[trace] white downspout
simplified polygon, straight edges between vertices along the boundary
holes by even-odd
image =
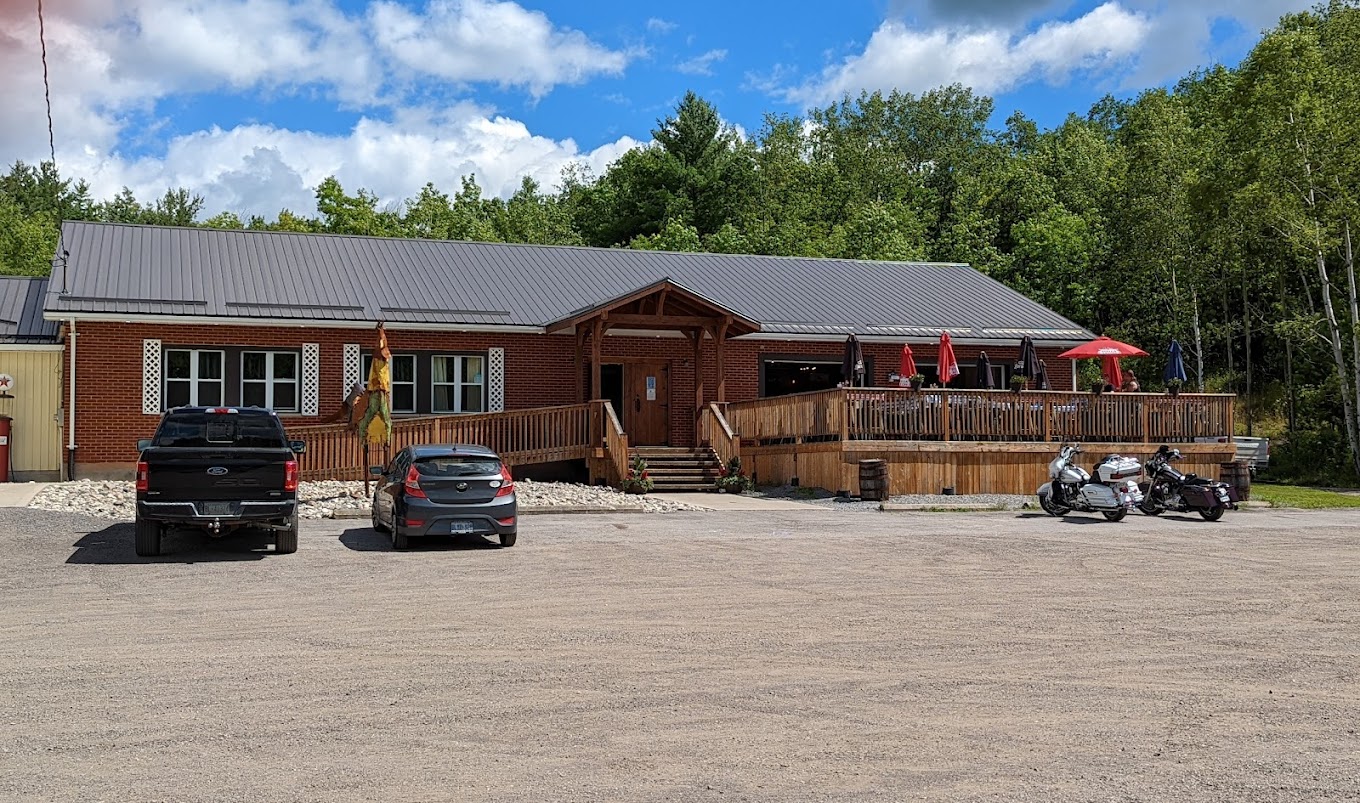
[[[1070,359],[1071,371],[1071,387],[1074,392],[1079,392],[1082,390],[1077,385],[1078,378],[1077,361],[1076,359]]]
[[[76,418],[76,319],[72,318],[69,322],[69,382],[70,394],[68,410],[68,443],[67,448],[68,480],[74,480],[76,440],[75,424]]]

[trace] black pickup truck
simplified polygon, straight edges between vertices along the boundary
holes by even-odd
[[[138,442],[139,458],[136,469],[136,506],[135,551],[140,556],[161,555],[163,535],[172,526],[201,528],[215,537],[240,528],[259,528],[275,531],[275,552],[292,553],[297,550],[298,528],[297,493],[299,473],[297,455],[306,450],[302,441],[289,442],[279,418],[270,410],[251,407],[179,407],[164,413],[153,438]]]

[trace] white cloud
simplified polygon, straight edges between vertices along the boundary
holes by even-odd
[[[58,162],[64,175],[87,178],[95,198],[109,197],[126,184],[144,201],[157,197],[169,186],[184,186],[206,197],[208,215],[224,209],[271,216],[284,206],[308,214],[314,209],[313,187],[333,173],[352,191],[364,186],[391,203],[414,194],[428,180],[454,191],[461,175],[474,173],[489,194],[509,195],[525,173],[552,187],[565,163],[580,159],[598,172],[635,143],[626,137],[583,153],[573,141],[534,136],[524,124],[465,102],[445,108],[402,109],[401,84],[424,75],[421,88],[481,82],[526,88],[537,97],[556,85],[622,69],[628,57],[591,42],[584,34],[555,27],[544,15],[504,1],[431,2],[420,15],[379,2],[367,16],[348,16],[331,0],[58,0],[45,6]],[[149,156],[131,156],[124,150],[144,140],[158,143],[156,104],[171,98],[211,98],[214,91],[251,102],[263,96],[319,92],[367,114],[349,131],[332,135],[259,124],[217,127],[175,136]],[[47,134],[36,16],[31,8],[0,0],[0,136],[0,155],[32,162],[47,158]]]
[[[663,35],[673,31],[679,26],[675,23],[664,19],[653,17],[646,20],[646,29],[650,32]]]
[[[216,127],[171,139],[163,156],[131,159],[78,155],[64,160],[65,172],[88,177],[94,197],[108,197],[126,184],[141,199],[157,198],[169,186],[187,186],[208,199],[207,214],[228,210],[242,215],[259,214],[271,219],[282,207],[310,215],[315,207],[314,189],[326,176],[335,175],[350,193],[362,187],[376,193],[385,205],[414,196],[428,180],[450,192],[457,190],[461,175],[473,174],[488,194],[507,196],[517,190],[522,176],[530,175],[544,187],[555,187],[565,164],[582,161],[598,174],[627,150],[640,144],[628,136],[583,153],[572,140],[559,141],[532,134],[522,122],[491,114],[470,103],[444,109],[413,109],[400,112],[393,121],[361,119],[349,133],[331,136],[264,125],[244,125],[225,130]]]
[[[1052,84],[1062,84],[1077,72],[1106,68],[1130,59],[1145,44],[1151,26],[1145,15],[1134,13],[1111,1],[1070,22],[1050,22],[1030,33],[1018,35],[999,29],[950,29],[914,30],[895,20],[887,20],[875,31],[863,52],[825,70],[816,80],[785,92],[789,99],[809,104],[833,101],[848,93],[853,95],[862,90],[904,90],[919,93],[938,86],[959,82],[985,94],[999,93],[1039,77]]]
[[[728,53],[727,49],[713,49],[680,63],[676,67],[677,71],[687,74],[708,76],[713,74],[712,65],[725,59]]]
[[[392,2],[377,2],[370,7],[369,15],[375,41],[386,56],[415,74],[432,75],[454,83],[484,82],[527,87],[534,96],[541,96],[558,84],[577,84],[594,75],[620,75],[629,60],[627,54],[597,45],[579,31],[556,28],[542,12],[528,11],[515,3],[480,0],[432,0],[421,15]]]
[[[1135,89],[1174,80],[1196,68],[1239,57],[1263,30],[1273,27],[1281,15],[1310,9],[1315,0],[1110,0],[1072,21],[1051,21],[1031,30],[1025,23],[1039,13],[1070,7],[1070,0],[892,0],[891,17],[880,25],[862,51],[824,69],[816,78],[794,86],[777,72],[770,77],[748,75],[746,84],[809,106],[865,91],[899,89],[917,93],[956,81],[988,95],[1040,80],[1059,87],[1082,77],[1116,88]],[[1220,22],[1236,23],[1246,32],[1242,37],[1214,44],[1213,29]],[[905,19],[922,20],[928,27],[909,26]]]

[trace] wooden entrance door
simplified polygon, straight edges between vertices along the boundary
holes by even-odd
[[[669,412],[668,363],[634,362],[625,365],[624,378],[624,426],[631,445],[648,446],[669,445]]]

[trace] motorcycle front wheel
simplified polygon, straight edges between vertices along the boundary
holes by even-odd
[[[1067,507],[1058,504],[1053,501],[1050,495],[1040,495],[1039,498],[1040,505],[1043,510],[1053,516],[1060,517],[1065,515],[1072,510]]]
[[[1106,519],[1112,522],[1117,522],[1122,520],[1127,513],[1127,509],[1121,508],[1113,511],[1103,511],[1103,514]]]
[[[1152,516],[1157,516],[1164,512],[1163,508],[1148,497],[1144,497],[1143,501],[1139,503],[1139,511],[1145,515]]]
[[[1198,511],[1202,518],[1209,522],[1217,521],[1222,517],[1225,511],[1225,507],[1221,506],[1217,506],[1207,509],[1199,509]]]

